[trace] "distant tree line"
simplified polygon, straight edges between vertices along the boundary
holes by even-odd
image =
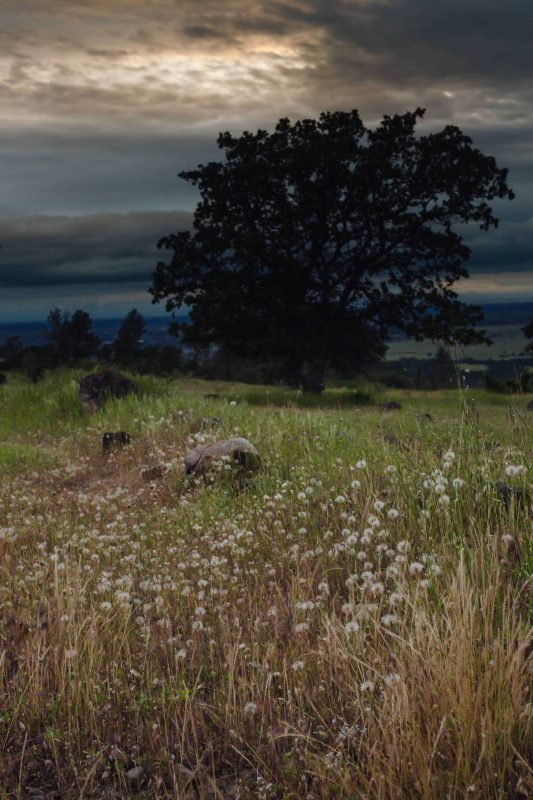
[[[144,345],[142,341],[146,328],[145,320],[136,309],[132,309],[122,321],[113,343],[103,343],[93,329],[93,320],[87,312],[80,309],[71,314],[58,308],[49,311],[43,345],[25,345],[18,336],[7,337],[0,347],[0,368],[5,371],[20,370],[34,382],[39,381],[47,370],[63,366],[75,366],[87,361],[103,362],[138,372],[165,374],[184,367],[182,349],[176,345]]]
[[[284,375],[282,361],[274,355],[254,358],[236,355],[231,349],[223,345],[149,345],[144,344],[146,325],[144,318],[136,309],[132,309],[122,321],[113,342],[103,343],[93,329],[93,320],[87,312],[79,309],[72,314],[55,307],[48,314],[43,345],[25,345],[18,336],[7,337],[0,346],[0,384],[6,381],[5,372],[17,369],[34,382],[40,381],[46,371],[62,366],[77,366],[84,364],[95,369],[99,364],[140,373],[162,375],[179,373],[208,379],[270,384],[283,383],[291,386],[290,375]],[[457,387],[461,380],[457,365],[452,358],[448,348],[440,345],[434,356],[423,359],[403,359],[401,368],[394,362],[386,362],[373,356],[370,363],[365,365],[356,359],[330,371],[329,378],[338,381],[353,379],[362,373],[368,378],[395,388],[432,389]],[[520,369],[513,378],[490,373],[484,377],[486,387],[494,391],[509,393],[533,391],[533,374]],[[533,354],[533,319],[522,330],[528,342],[523,351],[524,355]]]

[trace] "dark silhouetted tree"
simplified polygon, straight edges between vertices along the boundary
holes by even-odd
[[[63,312],[56,308],[50,311],[47,321],[49,328],[46,334],[47,339],[53,347],[57,360],[61,363],[76,363],[82,359],[90,357],[95,354],[100,344],[100,339],[92,329],[92,320],[89,314],[82,310],[76,310],[72,316],[67,312]]]
[[[280,120],[272,134],[262,130],[237,137],[222,132],[217,141],[226,158],[179,174],[199,189],[201,197],[194,214],[194,228],[161,238],[158,247],[172,252],[171,261],[158,263],[150,290],[154,302],[166,301],[167,311],[189,306],[189,318],[170,327],[189,344],[218,343],[243,356],[281,358],[287,372],[306,389],[321,390],[326,368],[343,354],[363,364],[381,354],[389,330],[394,327],[417,339],[428,338],[450,344],[489,341],[484,333],[474,329],[482,317],[481,309],[460,303],[452,287],[456,280],[469,276],[464,264],[471,254],[456,226],[472,222],[485,231],[498,224],[488,203],[495,198],[513,198],[507,183],[507,171],[472,146],[472,140],[453,125],[437,133],[415,137],[415,125],[424,111],[386,117],[376,129],[365,128],[357,111],[320,114],[319,120]]]
[[[122,322],[112,347],[114,355],[117,361],[126,364],[131,363],[139,358],[141,341],[145,331],[146,327],[143,317],[136,309],[132,309],[126,316]]]
[[[0,361],[5,369],[10,369],[18,367],[24,351],[24,345],[20,337],[16,336],[10,336],[5,339],[3,344],[0,347]]]

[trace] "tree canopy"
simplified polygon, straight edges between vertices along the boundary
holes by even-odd
[[[72,316],[67,312],[55,307],[50,312],[47,319],[49,329],[45,335],[52,346],[57,359],[61,362],[75,362],[93,355],[97,350],[100,344],[100,339],[92,329],[92,320],[89,314],[82,310],[76,310]]]
[[[304,388],[321,388],[326,366],[348,360],[360,366],[384,353],[384,343],[393,327],[418,340],[426,337],[450,344],[488,341],[485,334],[473,328],[483,317],[480,309],[460,303],[452,284],[469,275],[465,265],[471,253],[463,239],[464,224],[473,223],[485,231],[498,225],[489,201],[514,196],[507,184],[507,170],[498,167],[493,157],[483,155],[459,128],[449,125],[439,132],[416,137],[415,128],[425,111],[421,110],[384,118],[375,129],[365,128],[357,111],[322,113],[318,120],[280,120],[272,134],[263,129],[236,137],[226,132],[217,138],[226,158],[179,174],[199,189],[201,198],[195,211],[193,231],[183,230],[160,239],[158,247],[173,253],[170,262],[158,262],[150,291],[154,302],[165,301],[169,312],[187,306],[189,318],[172,326],[185,342],[197,344],[219,343],[244,356],[276,356]]]
[[[113,343],[113,350],[116,358],[119,362],[126,363],[133,361],[139,357],[141,344],[141,340],[146,330],[146,326],[143,317],[136,309],[132,309],[123,320]]]

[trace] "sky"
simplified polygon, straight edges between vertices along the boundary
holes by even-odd
[[[160,237],[189,226],[198,196],[195,189],[177,177],[177,172],[220,157],[215,138],[219,131],[272,130],[280,117],[316,117],[322,111],[358,109],[366,126],[376,125],[384,116],[424,107],[427,113],[419,132],[438,130],[448,123],[459,125],[481,150],[509,169],[509,183],[516,193],[516,200],[495,205],[501,223],[496,231],[468,233],[471,278],[455,287],[468,302],[508,302],[533,299],[533,3],[521,0],[284,0],[0,0],[0,321],[43,319],[51,307],[84,308],[97,317],[121,316],[134,306],[146,314],[164,313],[162,306],[152,306],[146,291],[160,254],[155,245]]]

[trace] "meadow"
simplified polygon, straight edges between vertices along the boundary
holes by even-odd
[[[374,386],[330,390],[312,401],[288,390],[179,379],[139,378],[140,395],[109,402],[102,411],[85,415],[76,397],[80,371],[57,371],[35,386],[13,375],[0,390],[0,798],[142,798],[269,799],[446,800],[533,797],[533,519],[529,497],[533,475],[533,412],[526,410],[532,395],[506,397],[483,391],[389,392]],[[227,462],[205,479],[184,476],[183,455],[195,445],[230,436],[246,436],[261,453],[261,470],[243,482]],[[132,444],[104,458],[100,446],[104,431],[129,431]],[[162,474],[148,481],[142,472],[158,465]],[[391,399],[401,404],[399,411],[382,408]]]

